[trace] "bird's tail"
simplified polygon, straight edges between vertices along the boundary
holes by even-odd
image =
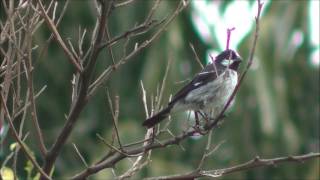
[[[170,106],[167,107],[159,112],[153,116],[145,120],[142,125],[149,128],[153,126],[158,123],[159,123],[167,117],[168,117],[168,116],[170,112],[172,107]]]

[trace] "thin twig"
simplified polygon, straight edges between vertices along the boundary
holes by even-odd
[[[13,120],[18,117],[21,113],[27,110],[27,109],[31,104],[31,102],[29,101],[25,103],[24,106],[25,107],[23,107],[14,114],[13,115]],[[47,87],[46,85],[42,87],[36,95],[34,95],[34,97],[35,99],[39,97],[46,88]]]
[[[212,136],[213,131],[210,131],[208,135],[207,142],[206,146],[201,159],[200,161],[197,169],[200,170],[202,169],[203,165],[204,162],[207,157],[207,153],[209,150],[211,146],[211,142]]]
[[[42,0],[37,0],[38,4],[40,5],[40,9],[42,13],[42,15],[45,19],[46,22],[48,26],[52,32],[55,38],[62,48],[72,64],[75,66],[78,72],[82,72],[83,68],[82,67],[80,63],[79,65],[79,62],[73,55],[67,47],[65,43],[61,37],[58,31],[56,26],[45,11],[44,7],[41,1]]]
[[[228,28],[227,31],[227,37],[226,50],[229,50],[229,47],[230,43],[229,45],[231,38],[231,33],[234,29],[235,31],[235,27],[231,28]]]
[[[151,45],[156,39],[160,37],[160,36],[165,30],[170,23],[174,20],[177,15],[187,7],[189,1],[185,2],[185,0],[181,0],[178,6],[170,17],[166,18],[163,22],[164,23],[153,35],[150,39],[146,40],[142,43],[129,54],[125,57],[121,59],[116,63],[116,67],[118,68],[119,66],[124,65],[127,61],[131,59],[136,55],[147,47]],[[96,82],[95,80],[90,86],[90,90],[89,94],[90,98],[95,92],[109,77],[111,73],[114,69],[109,67],[97,78]],[[120,39],[127,36],[127,34],[124,34],[120,36],[113,39],[118,39],[116,40],[110,40],[113,42],[108,42],[104,44],[101,45],[100,48],[103,48]],[[144,31],[146,27],[149,27],[149,25],[141,25],[141,27]],[[136,32],[138,30],[136,29],[132,32]],[[128,31],[129,34],[132,33],[131,31]],[[152,22],[153,21],[149,22],[152,23]]]
[[[146,96],[146,92],[142,81],[140,81],[141,88],[142,94],[142,100],[144,107],[145,111],[145,115],[147,119],[150,115],[148,111],[147,101]]]
[[[201,171],[199,172],[195,171],[188,173],[183,174],[166,176],[162,176],[146,178],[148,180],[174,180],[193,179],[197,178],[202,177],[216,178],[221,177],[227,174],[236,173],[234,172],[244,171],[257,168],[260,167],[266,167],[270,166],[272,167],[276,167],[276,166],[284,163],[293,162],[301,163],[305,161],[310,160],[317,158],[320,158],[320,153],[308,153],[310,154],[306,154],[295,156],[290,156],[282,157],[267,159],[262,159],[259,157],[257,157],[247,162],[241,164],[226,168],[222,169],[210,170]]]
[[[109,91],[107,91],[107,95],[110,109],[111,110],[113,126],[114,126],[113,132],[115,132],[116,138],[120,147],[120,149],[122,149],[122,145],[119,134],[118,127],[119,108],[119,96],[116,96],[115,99],[115,111],[113,108],[112,101],[110,96]]]
[[[198,56],[192,43],[189,43],[189,45],[192,50],[196,60],[197,61],[201,68],[202,70],[204,68],[203,63],[202,65],[201,61]]]
[[[10,115],[6,104],[4,100],[4,98],[0,92],[1,99],[1,103],[6,115],[8,124],[9,124],[10,128],[15,139],[18,143],[23,151],[26,155],[28,159],[29,159],[39,172],[39,173],[47,179],[51,179],[44,171],[37,162],[34,158],[32,154],[30,153],[30,149],[20,138],[17,131],[16,130],[13,124],[12,119]]]
[[[65,144],[73,129],[75,124],[76,123],[81,112],[88,101],[87,96],[89,84],[98,56],[100,52],[99,45],[101,43],[104,33],[105,24],[106,20],[106,15],[107,9],[106,2],[107,0],[101,3],[101,16],[97,19],[99,19],[97,35],[93,42],[93,45],[90,56],[84,69],[80,75],[79,79],[80,87],[78,95],[76,99],[72,103],[67,120],[49,152],[47,154],[43,167],[45,172],[51,172],[53,166],[57,158],[61,151],[64,144]]]
[[[101,44],[100,48],[103,48],[107,46],[111,46],[118,42],[120,40],[129,36],[135,36],[146,32],[153,27],[155,27],[163,23],[165,21],[158,21],[160,22],[154,21],[152,21],[147,24],[142,24],[131,29],[113,38],[107,42]]]
[[[147,40],[142,43],[129,54],[124,58],[120,59],[117,63],[117,67],[126,63],[130,59],[136,55],[148,46],[158,38],[162,32],[164,32],[166,28],[174,19],[179,13],[187,7],[187,1],[181,0],[179,4],[175,10],[170,17],[168,17],[164,23],[164,25],[159,28],[158,31],[153,34],[151,38]],[[73,177],[73,179],[82,179],[87,177],[105,168],[113,166],[115,162],[117,162],[124,158],[129,157],[117,151],[116,153],[110,155],[103,161],[90,167],[79,174]],[[126,151],[126,154],[137,154],[150,151],[150,149],[155,148],[164,147],[172,143],[175,143],[191,135],[189,131],[181,135],[180,137],[176,137],[165,143],[167,144],[154,143],[156,144],[148,144],[144,146],[137,149],[130,150]],[[103,82],[99,83],[92,87],[96,90],[98,86],[100,86],[109,76],[113,70],[111,68],[104,72],[107,76],[99,76],[99,78],[103,79]],[[95,92],[90,88],[89,97]],[[99,48],[101,48],[111,44],[106,43]]]
[[[84,52],[83,54],[83,49],[82,49],[85,36],[87,31],[85,30],[87,29],[84,29],[82,35],[81,34],[81,27],[79,27],[79,32],[78,45],[78,49],[80,60],[83,58]]]
[[[141,169],[148,164],[151,155],[151,151],[145,151],[136,159],[131,168],[130,168],[124,173],[120,176],[119,175],[118,179],[124,179],[130,177],[132,177],[137,171]],[[145,146],[153,142],[153,140],[152,138],[154,133],[154,129],[152,128],[151,128],[147,130],[147,131],[144,138],[146,140],[148,139],[149,141],[145,141],[143,144],[143,146]],[[146,114],[145,113],[147,119],[149,117],[148,112],[148,110],[146,98],[146,93],[141,80],[142,98],[142,102],[143,102]],[[147,160],[144,159],[148,158],[147,159]]]
[[[137,154],[141,153],[146,152],[152,149],[163,148],[174,144],[176,145],[177,144],[186,138],[193,135],[197,131],[193,130],[189,130],[184,132],[179,135],[178,135],[173,138],[169,139],[164,142],[160,143],[161,142],[154,142],[151,144],[126,151],[127,154]],[[79,179],[79,180],[87,177],[98,172],[103,169],[112,167],[115,165],[114,164],[127,157],[122,153],[116,153],[111,155],[106,159],[104,161],[94,165],[73,177],[71,178],[74,179]]]
[[[31,47],[32,43],[32,37],[30,29],[28,29],[26,33],[27,45],[28,49],[28,53],[26,57],[25,58],[27,77],[29,93],[30,93],[29,100],[31,104],[31,111],[32,121],[34,126],[36,130],[37,140],[38,138],[40,151],[41,152],[43,159],[46,155],[47,151],[47,149],[45,145],[41,129],[39,124],[35,102],[34,90],[33,81],[33,71],[31,71],[32,67],[32,51]]]
[[[147,23],[151,22],[151,20],[155,12],[160,4],[161,0],[155,0],[155,2],[148,15],[146,19],[145,18],[145,23],[143,24],[149,24]]]
[[[89,167],[83,156],[82,156],[75,143],[72,143],[75,150],[77,154],[81,160],[82,162],[85,166],[87,169]]]
[[[123,145],[123,147],[129,147],[141,144],[152,139],[152,137],[148,139],[145,139],[131,143]]]
[[[44,55],[48,48],[50,43],[54,37],[54,35],[52,32],[50,36],[46,41],[46,42],[44,46],[40,52],[38,58],[39,59],[41,59],[43,55]],[[63,18],[69,4],[70,0],[66,0],[66,1],[58,19],[56,23],[56,24],[57,29],[62,19]]]
[[[116,68],[116,66],[114,54],[112,50],[112,47],[111,46],[107,46],[109,47],[107,48],[109,53],[110,54],[113,65],[114,65],[113,68]],[[108,21],[106,21],[105,36],[107,41],[111,40],[110,39],[110,35]],[[110,0],[109,3],[109,8],[107,13],[108,17],[111,13],[115,2],[114,0]]]
[[[171,66],[171,64],[173,60],[173,58],[171,57],[169,57],[168,63],[166,67],[165,73],[161,84],[161,88],[158,96],[158,102],[157,100],[156,110],[158,111],[160,108],[161,103],[163,94],[164,92],[165,87],[165,83],[167,79],[168,74]]]
[[[161,143],[157,142],[152,143],[145,146],[130,150],[126,153],[132,154],[130,153],[139,153],[158,148],[163,148],[169,145],[176,144],[177,144],[186,138],[193,135],[197,132],[194,130],[190,130],[188,131],[182,132],[181,134],[167,140]],[[86,170],[77,175],[72,178],[74,179],[82,179],[87,177],[103,169],[114,166],[115,163],[127,157],[122,154],[119,153],[115,153],[107,158],[106,160],[91,167],[90,166],[90,170]],[[256,19],[256,29],[253,47],[250,52],[250,56],[246,71],[245,72],[247,71],[250,66],[252,62],[254,51],[255,49],[258,36],[259,23],[260,13],[262,6],[262,5],[259,0],[258,15]],[[224,111],[220,114],[224,114],[223,113],[230,103],[241,83],[241,80],[240,83],[238,83],[237,87],[233,93],[225,107]],[[128,59],[134,56],[137,50],[142,47],[142,48],[146,46],[147,45],[142,44],[134,51],[127,56]],[[214,121],[214,123],[207,126],[207,129],[210,129],[216,125],[217,121]],[[126,62],[128,60],[127,59],[123,59],[118,62],[122,64]],[[222,119],[222,115],[221,115],[216,119]],[[145,43],[148,45],[148,42]],[[243,80],[243,76],[242,74],[242,78]]]
[[[128,1],[121,2],[117,4],[115,4],[116,9],[118,7],[125,6],[133,2],[135,0],[126,0]]]
[[[103,138],[98,134],[95,135],[106,145],[113,150],[114,150],[119,153],[128,157],[136,157],[140,155],[140,153],[138,154],[133,154],[135,155],[128,154],[125,152],[117,148],[109,143]]]

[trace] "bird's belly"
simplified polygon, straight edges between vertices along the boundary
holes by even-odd
[[[182,109],[197,110],[202,110],[207,113],[211,115],[213,119],[221,112],[228,100],[237,84],[238,77],[236,72],[232,70],[228,70],[222,74],[216,79],[212,82],[210,82],[198,88],[193,90],[185,97],[184,101],[180,104]]]

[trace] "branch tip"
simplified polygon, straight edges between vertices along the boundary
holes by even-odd
[[[227,39],[226,50],[230,49],[229,48],[229,45],[231,37],[231,33],[234,29],[235,31],[235,27],[231,27],[233,28],[228,28],[227,31]]]

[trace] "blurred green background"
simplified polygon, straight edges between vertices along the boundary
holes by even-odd
[[[220,128],[216,129],[213,134],[213,145],[226,141],[205,163],[205,169],[215,169],[232,166],[252,159],[257,155],[266,158],[315,152],[319,152],[319,50],[319,44],[313,44],[310,21],[319,19],[319,7],[310,19],[310,1],[290,1],[283,0],[269,2],[265,5],[260,28],[260,33],[253,65],[239,91],[235,105]],[[170,95],[178,91],[185,83],[176,83],[190,78],[202,68],[197,64],[188,43],[193,44],[204,65],[209,52],[221,50],[217,38],[225,39],[226,34],[216,34],[214,28],[226,28],[213,25],[204,24],[209,30],[209,39],[203,34],[194,16],[200,15],[195,2],[191,2],[188,8],[176,18],[158,40],[116,71],[108,82],[87,105],[55,166],[56,177],[63,178],[69,177],[85,168],[77,156],[71,144],[75,142],[88,163],[93,163],[107,152],[108,148],[95,136],[97,132],[107,140],[111,140],[112,121],[106,93],[107,88],[112,96],[120,95],[120,106],[119,129],[121,140],[124,144],[143,139],[146,129],[140,125],[145,118],[141,96],[140,81],[142,80],[148,96],[155,95],[157,88],[161,83],[169,59],[173,59],[164,91],[163,106],[167,103]],[[42,86],[47,85],[47,89],[37,100],[39,121],[45,136],[46,145],[51,145],[61,129],[70,105],[71,93],[71,79],[74,68],[70,65],[61,49],[53,41],[47,53],[42,59],[37,59],[38,54],[33,54],[36,60],[34,76],[35,89],[39,90]],[[167,148],[153,151],[151,163],[133,178],[138,179],[142,177],[165,175],[187,172],[196,168],[204,150],[207,137],[189,138],[182,143],[185,152],[178,146],[171,146]],[[319,179],[319,158],[302,164],[290,163],[274,168],[261,168],[225,176],[220,179]],[[71,38],[72,42],[77,43],[79,25],[87,29],[90,34],[94,26],[95,11],[90,0],[72,0],[59,28],[63,38]],[[129,5],[113,11],[109,23],[111,36],[118,35],[144,20],[154,1],[148,0],[137,0]],[[253,7],[251,17],[247,17],[242,26],[250,27],[240,40],[232,41],[241,27],[237,26],[231,38],[231,42],[245,61],[242,68],[248,59],[254,28],[254,17],[257,8]],[[174,10],[179,1],[163,0],[154,15],[159,19]],[[101,54],[96,69],[96,75],[113,62],[105,49]],[[34,44],[43,45],[50,33],[44,25],[34,37]],[[175,115],[176,119],[170,127],[176,134],[186,127],[182,119]],[[218,1],[219,13],[222,17],[235,1]],[[115,168],[117,175],[125,171],[133,162],[123,159]],[[132,38],[129,44],[128,52],[133,49],[135,43],[144,41],[151,33]],[[117,61],[121,58],[125,41],[121,41],[113,50]],[[110,170],[103,170],[91,179],[103,179],[112,177]],[[29,137],[27,142],[35,152],[39,154],[34,140]],[[234,18],[250,9],[236,8]],[[21,161],[21,178],[25,174],[23,167],[25,162]],[[89,47],[90,35],[85,40],[85,47]],[[212,5],[211,1],[203,1],[209,9]],[[33,132],[32,124],[27,124],[27,129]],[[314,52],[318,53],[318,57],[312,57]],[[250,7],[255,5],[251,0]]]

